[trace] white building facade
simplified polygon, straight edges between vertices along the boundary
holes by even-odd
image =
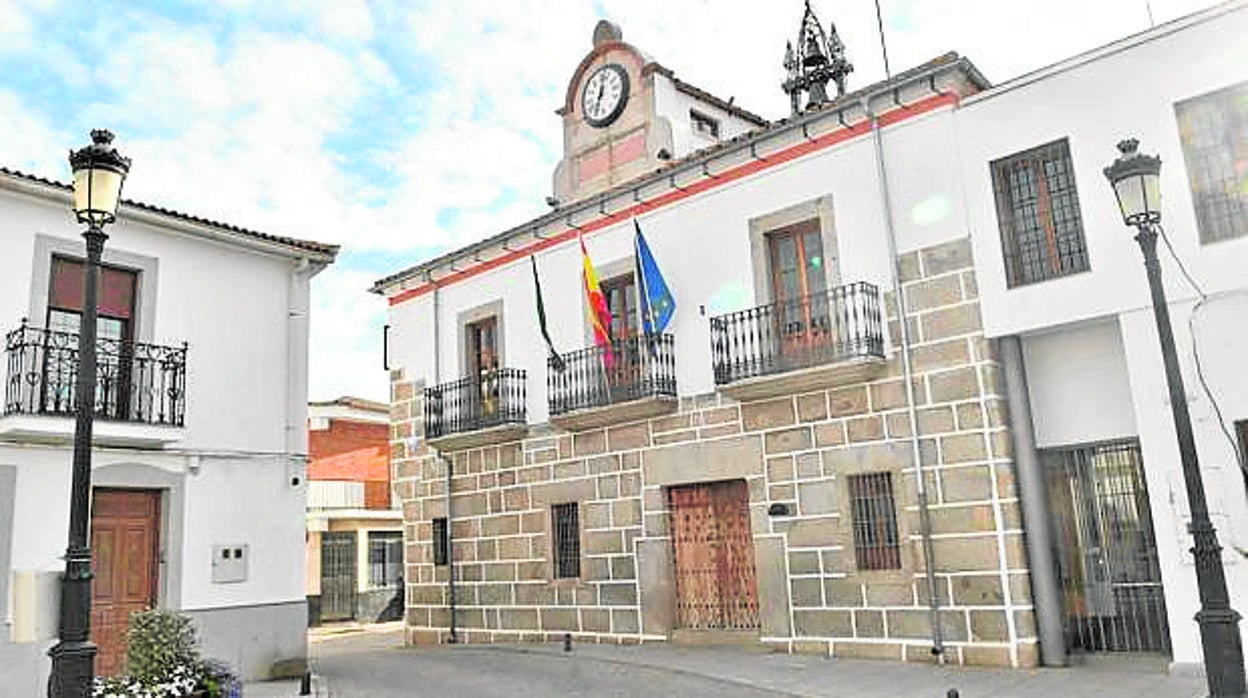
[[[176,609],[194,618],[206,656],[225,660],[249,679],[301,673],[305,664],[304,538],[308,290],[311,278],[333,260],[337,247],[259,233],[129,201],[121,206],[104,251],[100,311],[99,377],[92,461],[93,639],[101,648],[96,671],[108,675],[123,670],[127,613],[149,607]],[[56,639],[60,576],[68,526],[77,322],[81,312],[83,241],[69,211],[69,187],[7,170],[0,172],[0,238],[0,316],[5,324],[7,368],[0,443],[0,676],[15,696],[43,695],[49,665],[46,652]]]
[[[951,54],[803,113],[689,150],[677,147],[653,169],[614,164],[605,176],[581,155],[659,130],[654,124],[700,118],[656,110],[667,72],[599,26],[593,49],[573,75],[564,107],[565,156],[556,172],[557,208],[546,216],[381,280],[373,289],[389,298],[394,472],[406,519],[409,642],[506,641],[563,637],[619,642],[748,639],[796,651],[913,660],[938,652],[954,662],[1028,667],[1087,653],[1138,651],[1190,666],[1201,660],[1182,482],[1143,272],[1102,174],[1119,139],[1130,134],[1161,155],[1169,237],[1210,296],[1196,322],[1203,368],[1228,422],[1248,418],[1233,358],[1248,337],[1234,322],[1244,282],[1233,275],[1248,220],[1227,213],[1216,243],[1201,246],[1176,107],[1248,80],[1237,39],[1248,26],[1248,6],[1234,1],[994,88],[966,60]],[[1247,606],[1245,479],[1193,376],[1185,376],[1234,607]],[[640,225],[677,303],[662,338],[638,338],[633,220]],[[595,350],[581,283],[581,239],[596,267],[613,317],[613,348]],[[594,75],[615,65],[634,89],[614,117],[595,100]],[[530,256],[536,263],[552,342],[567,368],[555,369],[539,329]],[[1176,329],[1184,326],[1195,299],[1171,273]],[[1036,548],[1025,521],[1042,522],[1057,550]],[[1060,588],[1047,608],[1032,583]],[[1193,369],[1187,333],[1178,331],[1186,369]]]

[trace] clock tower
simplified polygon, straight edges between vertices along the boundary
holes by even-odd
[[[594,28],[592,49],[575,70],[567,88],[563,105],[556,112],[564,121],[564,155],[553,176],[554,197],[565,204],[608,189],[663,166],[667,162],[749,130],[768,125],[764,119],[675,78],[673,73],[624,41],[619,27],[603,19]]]

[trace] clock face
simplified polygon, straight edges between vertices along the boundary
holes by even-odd
[[[627,72],[620,66],[615,64],[608,64],[596,70],[585,83],[582,93],[582,112],[588,124],[595,127],[604,127],[610,124],[620,115],[628,99],[629,83]]]

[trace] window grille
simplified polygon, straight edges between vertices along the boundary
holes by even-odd
[[[396,586],[400,584],[403,576],[403,548],[402,533],[398,531],[370,531],[368,536],[369,585],[374,588]]]
[[[580,538],[578,508],[577,502],[552,505],[551,511],[554,536],[554,575],[556,579],[569,578],[578,578],[580,574]]]
[[[448,565],[449,542],[447,520],[445,517],[437,517],[432,520],[433,553],[435,566]]]
[[[1088,270],[1089,266],[1068,142],[1064,139],[991,162],[991,170],[1008,287],[1014,287]]]
[[[875,570],[900,569],[900,546],[890,472],[882,472],[848,476],[850,490],[853,537],[856,563],[859,570]]]
[[[1175,109],[1195,210],[1201,243],[1209,243],[1248,235],[1248,108],[1248,82],[1175,104]]]

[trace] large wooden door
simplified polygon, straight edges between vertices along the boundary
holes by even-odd
[[[811,220],[768,234],[775,309],[776,335],[779,339],[781,359],[803,363],[803,356],[831,341],[827,287],[827,276],[818,221]]]
[[[686,629],[754,630],[759,628],[758,598],[748,500],[748,490],[744,481],[711,482],[669,488],[668,495],[674,551],[678,626]]]
[[[121,674],[125,667],[129,616],[133,612],[154,607],[157,601],[160,505],[160,491],[95,489],[91,517],[91,543],[95,576],[92,582],[92,638],[99,647],[95,672],[103,677]]]

